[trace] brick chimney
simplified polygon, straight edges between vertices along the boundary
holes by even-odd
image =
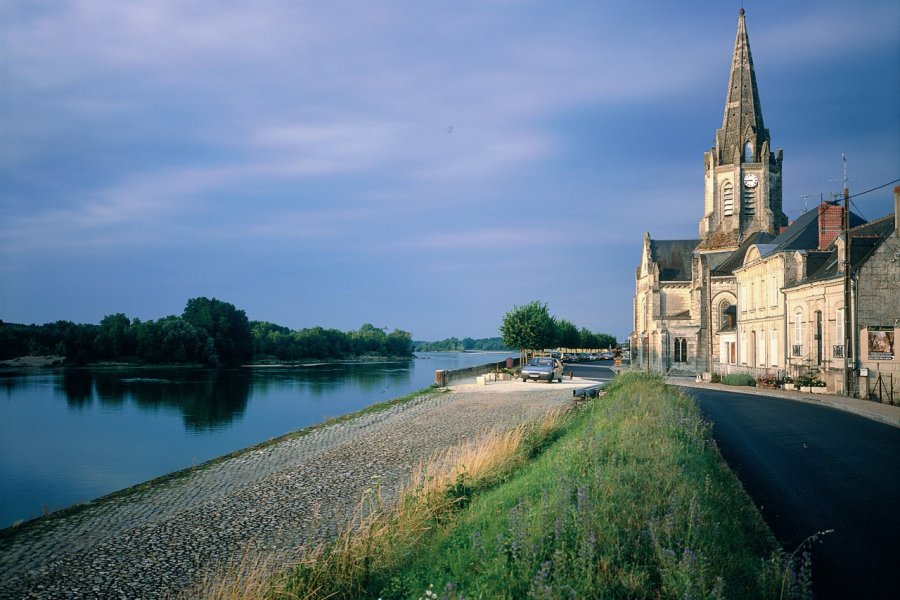
[[[836,203],[834,204],[824,201],[818,206],[818,229],[819,235],[818,250],[825,250],[835,239],[841,233],[842,225],[842,208]]]

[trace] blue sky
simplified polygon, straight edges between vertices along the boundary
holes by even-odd
[[[180,313],[189,297],[210,296],[232,302],[253,318],[299,328],[317,325],[349,330],[366,323],[411,331],[415,339],[495,336],[504,312],[535,299],[548,303],[553,314],[622,339],[630,330],[633,278],[644,230],[659,238],[694,238],[703,205],[703,156],[721,123],[739,2],[334,1],[237,1],[133,2],[57,0],[3,3],[0,16],[0,318],[8,322],[96,321],[116,311],[147,320]],[[842,151],[848,159],[851,193],[900,178],[900,5],[895,1],[746,1],[747,24],[765,119],[775,147],[784,149],[784,207],[791,219],[826,195],[841,190]],[[891,186],[856,200],[863,217],[874,219],[893,211]]]

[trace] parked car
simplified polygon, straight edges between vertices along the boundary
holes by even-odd
[[[560,360],[552,357],[536,357],[529,360],[525,367],[519,373],[524,383],[532,379],[537,380],[545,380],[551,383],[555,378],[558,382],[562,382],[563,372],[563,366]]]

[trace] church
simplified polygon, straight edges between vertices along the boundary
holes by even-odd
[[[900,263],[895,250],[899,247],[896,204],[900,193],[895,189],[895,214],[868,224],[850,212],[848,233],[844,233],[843,208],[827,201],[790,223],[782,209],[783,150],[771,148],[771,137],[764,123],[743,8],[739,16],[721,128],[716,131],[714,146],[705,153],[704,204],[697,239],[657,240],[644,233],[640,263],[636,270],[631,357],[633,367],[665,373],[705,376],[741,372],[761,378],[815,377],[832,392],[857,391],[868,360],[866,339],[871,329],[893,339],[894,327],[900,325]],[[844,264],[852,265],[854,293],[846,311]],[[896,368],[891,344],[890,359],[885,351],[874,370],[892,373]]]

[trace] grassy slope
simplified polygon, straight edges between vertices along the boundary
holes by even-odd
[[[764,598],[804,596],[805,578],[797,573],[793,560],[782,553],[737,480],[721,458],[693,401],[652,377],[626,373],[607,389],[609,394],[569,418],[525,433],[515,451],[509,441],[497,445],[506,453],[505,463],[475,474],[469,468],[426,477],[408,492],[398,511],[374,509],[333,547],[304,565],[277,586],[286,597],[457,598],[560,598],[564,597],[655,598]]]

